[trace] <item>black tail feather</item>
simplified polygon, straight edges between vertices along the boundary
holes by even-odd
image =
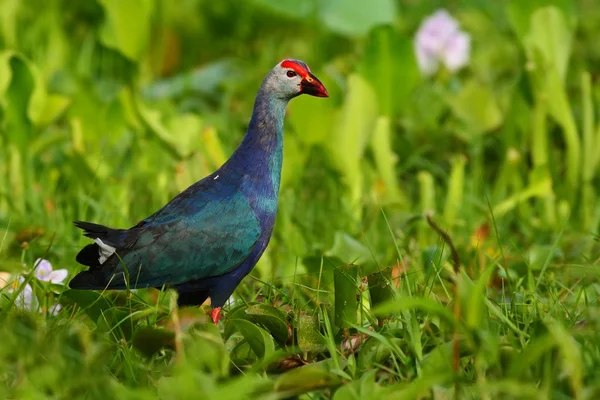
[[[74,225],[79,228],[83,230],[85,236],[93,239],[100,238],[105,242],[108,240],[110,243],[110,239],[120,232],[121,230],[114,229],[101,225],[89,222],[81,221],[74,221]]]
[[[94,243],[86,246],[77,254],[76,259],[77,262],[83,265],[91,267],[98,267],[101,265],[99,261],[99,246]]]
[[[108,284],[105,275],[99,270],[90,270],[81,272],[74,277],[69,283],[69,287],[72,289],[81,290],[102,290],[107,288]]]

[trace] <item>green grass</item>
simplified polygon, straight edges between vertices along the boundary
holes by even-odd
[[[428,79],[419,75],[412,40],[421,21],[441,6],[439,1],[377,0],[366,9],[360,1],[292,2],[253,0],[237,3],[191,0],[178,3],[156,0],[78,2],[67,0],[47,2],[6,0],[0,4],[0,271],[26,281],[5,286],[0,293],[0,397],[8,399],[69,398],[180,399],[189,398],[322,399],[509,398],[596,399],[600,393],[600,326],[598,166],[600,143],[597,28],[600,24],[600,7],[591,1],[550,0],[493,2],[472,0],[443,3],[473,40],[469,66],[454,74],[444,69]],[[284,168],[274,237],[258,266],[236,291],[219,327],[211,324],[205,309],[177,309],[174,292],[153,290],[96,293],[68,290],[66,286],[38,280],[33,273],[35,259],[44,258],[73,275],[80,270],[73,257],[88,241],[72,226],[72,220],[88,220],[116,227],[130,227],[225,161],[243,136],[256,92],[264,74],[285,56],[305,60],[331,93],[329,99],[294,98],[286,115]],[[21,307],[29,284],[34,306]]]

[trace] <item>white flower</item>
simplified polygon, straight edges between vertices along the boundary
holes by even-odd
[[[32,287],[29,283],[25,284],[26,277],[20,276],[15,279],[9,273],[0,274],[0,287],[6,287],[6,292],[11,293],[18,292],[14,302],[15,306],[29,311],[38,310],[43,313],[47,312],[51,315],[55,315],[61,310],[61,304],[54,303],[47,306],[41,307]],[[44,259],[37,259],[34,265],[34,275],[38,280],[61,285],[68,275],[68,273],[66,269],[53,270],[51,263]]]
[[[56,316],[61,309],[62,308],[61,304],[56,303],[56,304],[51,305],[48,310],[47,310],[50,315],[55,316]],[[46,312],[46,309],[42,307],[41,312]]]
[[[22,308],[29,310],[33,310],[34,301],[33,288],[27,283],[19,292],[15,300],[15,305]],[[25,279],[24,277],[20,277],[9,284],[7,291],[8,293],[12,293],[20,289],[20,286],[24,283]]]
[[[50,262],[44,259],[37,259],[34,264],[35,268],[35,275],[38,280],[43,281],[47,281],[56,284],[61,284],[65,280],[68,275],[68,270],[64,269],[53,270],[53,268]]]
[[[230,296],[226,303],[230,308],[234,306],[235,304],[235,299],[232,294],[232,296]]]
[[[422,73],[426,75],[432,75],[438,70],[440,63],[443,63],[447,69],[454,72],[468,64],[470,53],[470,36],[464,32],[460,31],[458,23],[448,12],[442,9],[427,18],[422,22],[416,35],[414,43],[417,60]]]

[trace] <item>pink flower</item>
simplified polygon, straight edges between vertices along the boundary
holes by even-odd
[[[68,275],[68,270],[64,269],[53,270],[53,268],[50,262],[44,259],[37,259],[34,264],[35,268],[35,275],[38,280],[43,281],[47,281],[56,284],[61,284],[65,280]]]
[[[441,62],[449,71],[454,72],[468,64],[470,53],[470,36],[464,32],[460,31],[458,23],[448,12],[442,9],[427,18],[422,22],[416,35],[414,43],[417,60],[422,73],[425,75],[432,75],[438,70]]]

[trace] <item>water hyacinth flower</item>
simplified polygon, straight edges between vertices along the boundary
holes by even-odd
[[[446,10],[442,9],[436,12],[424,20],[421,24],[415,38],[414,43],[415,51],[419,67],[423,74],[429,76],[435,74],[442,63],[449,71],[454,72],[468,64],[470,55],[470,36],[466,33],[460,30],[458,23]]]

